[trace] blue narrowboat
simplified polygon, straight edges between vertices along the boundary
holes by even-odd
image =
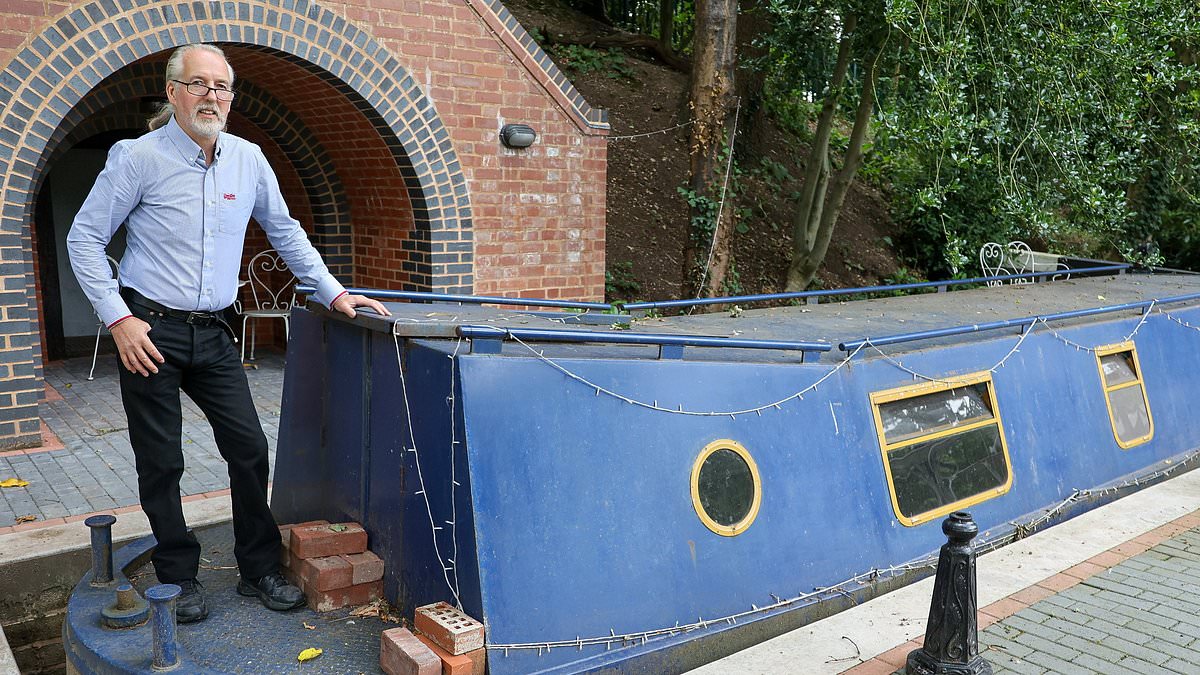
[[[386,565],[385,594],[401,611],[443,600],[485,623],[489,673],[681,672],[931,573],[945,514],[968,509],[981,529],[976,548],[991,548],[1194,466],[1200,437],[1189,394],[1200,386],[1200,276],[1138,273],[1120,265],[1074,270],[1071,278],[1017,284],[1050,274],[773,296],[627,305],[622,314],[605,305],[382,292],[394,316],[346,319],[312,307],[293,312],[272,504],[280,522],[361,521]],[[221,625],[210,618],[202,633],[181,631],[181,647],[214,671],[245,672],[209,653]],[[69,653],[100,651],[104,635],[76,636]],[[722,311],[666,316],[706,303],[719,303]]]

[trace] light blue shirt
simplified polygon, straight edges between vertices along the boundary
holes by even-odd
[[[203,150],[180,128],[173,116],[167,124],[136,139],[118,141],[110,150],[106,164],[78,213],[67,238],[70,263],[84,291],[107,326],[131,314],[108,264],[104,249],[122,222],[127,226],[127,248],[120,262],[120,282],[169,308],[190,311],[215,311],[230,306],[236,298],[244,238],[251,216],[261,225],[269,241],[299,279],[317,288],[314,298],[327,306],[345,290],[331,274],[284,203],[275,174],[258,146],[225,132],[218,136],[214,162],[207,166]]]

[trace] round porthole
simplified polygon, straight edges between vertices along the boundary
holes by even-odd
[[[691,491],[694,508],[702,522],[712,531],[723,536],[734,536],[746,530],[753,522],[757,515],[761,499],[761,481],[756,464],[746,449],[735,441],[723,439],[711,443],[703,449],[694,464],[691,476]]]

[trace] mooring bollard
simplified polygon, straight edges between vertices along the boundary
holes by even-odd
[[[97,515],[87,518],[84,522],[91,530],[92,577],[90,582],[91,586],[102,586],[113,582],[112,543],[111,526],[117,521],[114,515]]]
[[[153,648],[152,667],[156,670],[168,670],[177,666],[179,662],[176,635],[175,601],[182,589],[176,584],[160,584],[146,590],[145,595],[151,606],[151,617]]]
[[[113,604],[108,606],[102,610],[102,622],[106,627],[116,629],[134,627],[146,622],[150,611],[148,604],[129,583],[123,583],[117,587]]]
[[[971,540],[978,534],[978,528],[969,512],[954,512],[943,522],[942,529],[949,541],[941,547],[930,610],[923,647],[908,653],[905,671],[906,675],[992,675],[992,666],[979,655],[978,635],[976,560]]]

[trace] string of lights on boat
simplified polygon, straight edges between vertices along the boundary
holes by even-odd
[[[606,635],[551,641],[520,643],[488,643],[486,648],[507,653],[513,650],[536,650],[540,655],[553,649],[605,645],[606,649],[646,642],[650,639],[701,630],[723,623],[733,625],[739,620],[787,607],[808,605],[836,595],[849,595],[850,591],[863,585],[917,571],[937,568],[937,551],[925,557],[899,565],[872,569],[831,585],[785,598],[769,593],[775,602],[761,607],[752,603],[750,609],[730,615],[707,619],[698,616],[696,621],[642,631],[618,634],[613,629]],[[430,524],[434,552],[443,570],[443,577],[456,605],[462,609],[456,565],[457,549],[455,490],[461,486],[456,479],[456,450],[459,442],[455,437],[454,366],[463,341],[460,336],[451,355],[451,384],[447,404],[449,408],[451,433],[450,486],[451,518],[442,522],[450,528],[452,549],[449,556],[442,555],[438,534],[445,527],[437,524],[425,483],[413,427],[401,353],[398,324],[394,324],[392,331],[409,434],[407,452],[413,452],[419,488]],[[604,394],[643,408],[667,413],[704,416],[732,416],[762,412],[803,397],[845,367],[865,348],[869,347],[883,357],[885,361],[917,378],[939,382],[947,381],[915,372],[881,350],[869,340],[864,340],[817,381],[802,390],[770,403],[735,411],[696,411],[660,406],[657,401],[645,402],[605,388],[570,370],[519,338],[510,337],[539,359],[570,378],[593,389],[596,395]],[[1068,497],[1024,522],[1012,521],[1004,534],[981,540],[974,548],[978,554],[984,554],[1032,534],[1072,504],[1091,497],[1102,497],[1162,479],[1199,458],[1199,450],[1154,472],[1102,488],[1090,490],[1074,489]],[[1022,330],[1012,348],[987,371],[994,372],[1003,367],[1040,323],[1057,340],[1079,351],[1094,353],[1098,349],[1080,344],[1056,332],[1044,317],[1035,317]],[[1151,300],[1145,307],[1137,324],[1123,340],[1131,341],[1146,324],[1153,311],[1189,329],[1200,331],[1198,327],[1157,307],[1159,300]]]
[[[864,348],[869,348],[880,356],[883,360],[916,379],[941,383],[950,383],[946,379],[913,370],[898,359],[886,353],[869,338],[854,343],[852,351],[815,382],[805,388],[773,401],[736,410],[710,411],[688,410],[681,403],[673,407],[660,404],[657,400],[645,401],[613,390],[596,383],[568,368],[518,337],[510,334],[512,340],[523,347],[538,359],[571,379],[593,390],[597,396],[605,395],[635,406],[658,412],[690,416],[711,417],[729,416],[735,418],[739,415],[754,414],[761,416],[762,412],[780,408],[785,403],[801,400],[850,363]],[[1021,346],[1039,324],[1058,340],[1080,351],[1095,353],[1097,347],[1089,347],[1070,340],[1054,329],[1045,317],[1033,317],[1023,328],[1013,347],[1000,359],[985,370],[994,373],[1004,366],[1019,351]],[[1184,326],[1200,331],[1200,327],[1194,326],[1169,314],[1164,310],[1155,308],[1159,300],[1151,300],[1147,305],[1134,329],[1124,337],[1123,341],[1130,341],[1138,334],[1154,311]]]
[[[415,436],[398,335],[393,327],[393,335],[409,442],[405,450],[413,454],[419,488],[417,493],[422,497],[430,523],[434,552],[442,568],[444,580],[453,596],[455,606],[462,610],[455,561],[457,557],[456,519],[452,512],[451,520],[445,521],[451,528],[453,546],[452,557],[444,557],[441,552],[437,532],[443,530],[442,526],[436,524],[425,483]],[[451,398],[447,401],[451,406],[451,484],[450,488],[451,500],[453,505],[455,488],[460,486],[455,477],[454,451],[458,442],[453,437],[454,422],[453,415],[453,378],[451,388]],[[452,364],[455,360],[459,345],[456,344],[455,353],[450,356]],[[450,580],[452,571],[454,579]],[[452,369],[450,377],[454,377]]]

